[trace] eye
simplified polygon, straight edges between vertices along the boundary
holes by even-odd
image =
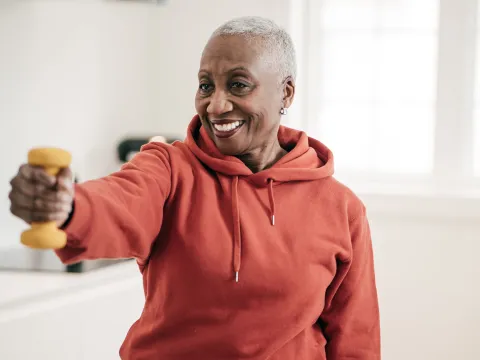
[[[210,84],[206,83],[202,83],[200,84],[199,85],[199,90],[202,92],[207,92],[211,91],[212,86]]]
[[[242,83],[237,81],[238,82],[233,82],[231,83],[231,87],[235,89],[242,89],[248,87],[246,84]]]

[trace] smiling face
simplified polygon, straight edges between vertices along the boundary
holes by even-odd
[[[264,150],[277,141],[277,134],[280,121],[280,108],[290,106],[294,91],[293,80],[279,81],[279,76],[273,69],[270,58],[264,51],[261,40],[257,41],[247,40],[243,36],[214,36],[208,43],[202,55],[198,77],[199,85],[195,100],[195,104],[197,112],[205,129],[220,151],[226,155],[239,156]]]

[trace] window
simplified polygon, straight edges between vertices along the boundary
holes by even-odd
[[[480,39],[480,29],[475,33],[477,0],[305,0],[303,45],[299,56],[303,56],[301,76],[308,77],[303,87],[307,96],[302,105],[307,109],[301,116],[307,120],[302,125],[311,135],[319,139],[333,150],[338,172],[381,178],[388,177],[435,179],[435,183],[453,181],[459,184],[471,183],[474,173],[480,177],[480,73],[480,54],[476,56],[476,44]],[[478,74],[474,82],[475,60]]]
[[[331,147],[334,152],[338,169],[345,170],[403,173],[427,173],[432,171],[433,163],[435,96],[436,61],[437,47],[438,1],[434,0],[326,0],[322,1],[311,1],[313,13],[318,14],[318,21],[314,26],[313,42],[320,47],[315,77],[317,84],[314,91],[318,94],[317,115],[309,130]]]
[[[473,158],[474,164],[474,172],[475,176],[480,177],[480,5],[478,8],[476,25],[476,56],[475,63],[476,67],[474,109],[475,107],[474,116],[474,128],[473,132],[474,154]]]

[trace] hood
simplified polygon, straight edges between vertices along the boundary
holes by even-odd
[[[307,136],[305,132],[283,126],[279,127],[278,137],[280,144],[288,153],[270,168],[254,174],[243,162],[235,157],[221,154],[213,141],[202,126],[197,114],[192,120],[188,128],[186,144],[199,160],[215,172],[230,176],[248,177],[251,182],[265,187],[270,179],[276,182],[303,181],[314,180],[332,176],[334,171],[332,152],[324,145],[318,141]]]
[[[198,159],[209,168],[232,179],[232,234],[234,245],[233,265],[236,282],[238,282],[241,262],[241,244],[240,211],[238,204],[238,184],[239,178],[244,178],[258,187],[268,187],[270,207],[270,224],[275,227],[275,210],[274,183],[278,184],[293,181],[312,181],[332,176],[334,171],[333,154],[327,147],[318,141],[307,136],[305,132],[289,128],[281,125],[278,132],[279,143],[288,153],[270,168],[254,173],[240,160],[236,157],[223,155],[218,149],[203,127],[197,114],[192,120],[189,126],[185,143]]]

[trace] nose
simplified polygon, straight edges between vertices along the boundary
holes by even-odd
[[[226,95],[223,91],[216,90],[210,97],[209,100],[210,100],[206,110],[209,115],[217,116],[229,112],[233,110],[233,105]]]

